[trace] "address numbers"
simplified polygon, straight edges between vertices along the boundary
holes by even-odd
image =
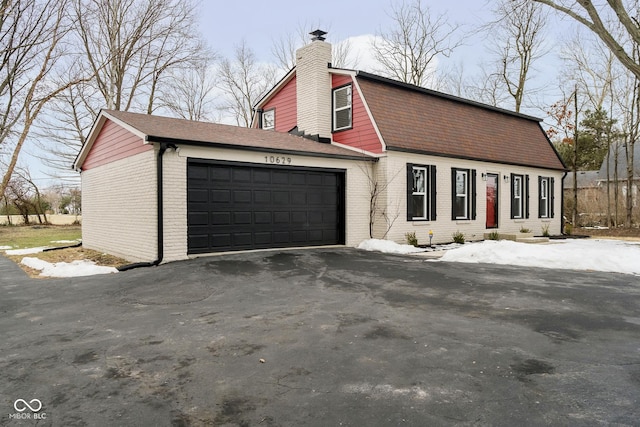
[[[272,164],[286,165],[290,165],[292,163],[292,159],[291,157],[281,156],[264,156],[265,163]]]

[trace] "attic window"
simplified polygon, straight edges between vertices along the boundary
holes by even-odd
[[[333,131],[345,130],[352,128],[352,88],[350,84],[333,90]]]
[[[275,109],[271,109],[263,112],[262,117],[262,129],[266,130],[270,130],[275,128]]]

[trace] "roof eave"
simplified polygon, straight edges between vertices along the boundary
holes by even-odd
[[[508,165],[512,166],[527,167],[542,169],[553,170],[564,172],[568,172],[568,169],[564,168],[534,165],[526,163],[510,162],[470,156],[462,156],[424,150],[411,149],[402,147],[391,146],[387,145],[387,151],[392,151],[425,155],[429,155],[437,157],[455,158],[456,159],[477,161]]]

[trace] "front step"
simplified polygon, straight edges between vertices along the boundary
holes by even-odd
[[[508,240],[525,243],[545,243],[549,241],[549,237],[534,237],[533,233],[521,233],[499,233],[498,240]],[[484,239],[489,240],[491,233],[484,233]]]

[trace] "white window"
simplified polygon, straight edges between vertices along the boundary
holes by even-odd
[[[436,165],[431,165],[407,164],[407,221],[432,221],[436,220],[436,189]]]
[[[549,177],[539,177],[539,218],[553,218],[553,191],[554,179]]]
[[[455,219],[469,219],[468,208],[468,170],[455,170]]]
[[[333,130],[336,131],[352,128],[352,89],[350,84],[336,89],[333,92]]]
[[[275,127],[275,109],[271,109],[263,112],[262,117],[262,129],[268,130],[276,128]]]
[[[423,167],[413,166],[413,176],[412,207],[413,205],[412,219],[416,220],[427,219],[427,168]]]
[[[516,175],[512,175],[512,202],[511,217],[515,219],[523,218],[523,199],[522,195],[523,191],[523,187],[522,185],[523,181],[522,176]]]

